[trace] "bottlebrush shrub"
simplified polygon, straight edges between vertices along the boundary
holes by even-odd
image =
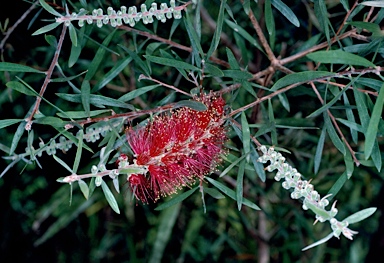
[[[129,222],[133,222],[132,210],[142,209],[149,223],[146,239],[153,240],[153,228],[159,228],[151,258],[155,262],[160,255],[167,258],[165,238],[178,242],[183,238],[169,236],[173,228],[186,234],[179,254],[173,257],[183,261],[186,255],[196,261],[223,261],[257,253],[259,261],[268,257],[273,261],[307,261],[308,257],[298,247],[312,248],[336,237],[354,238],[357,231],[362,232],[352,244],[340,242],[342,258],[365,254],[376,218],[351,230],[349,226],[371,216],[377,208],[366,208],[382,187],[382,135],[384,131],[382,116],[384,97],[382,30],[380,26],[384,17],[383,5],[377,1],[355,2],[351,7],[347,1],[335,1],[336,7],[325,1],[290,1],[292,8],[281,0],[249,1],[206,1],[154,3],[137,7],[120,6],[118,1],[106,4],[101,1],[63,1],[62,6],[39,0],[8,30],[0,44],[2,58],[15,59],[6,43],[15,30],[37,8],[48,12],[51,17],[31,35],[44,40],[50,45],[35,47],[26,59],[17,63],[0,62],[0,71],[8,89],[0,99],[5,120],[0,120],[0,147],[8,162],[0,177],[17,167],[24,172],[20,178],[25,178],[26,191],[12,191],[13,208],[25,215],[38,215],[33,224],[36,230],[49,215],[59,217],[34,244],[40,245],[83,213],[91,217],[107,203],[118,215],[108,212],[108,218],[118,219],[125,215]],[[44,183],[38,183],[47,169],[33,177],[34,164],[43,168],[49,161],[45,158],[52,158],[65,171],[58,180],[66,186],[58,190],[47,205],[30,205],[34,189],[45,188]],[[315,213],[315,222],[330,222],[331,233],[309,246],[319,230],[300,208]],[[138,228],[132,223],[115,240],[135,240],[125,245],[147,254],[133,235]],[[323,254],[324,261],[335,261],[335,257],[322,250],[314,250],[313,255]],[[152,207],[159,203],[155,210],[162,210],[160,220],[155,219]],[[22,193],[28,205],[24,206],[14,199]],[[133,197],[118,194],[122,184]],[[109,246],[86,254],[101,255],[100,251],[112,251]],[[61,202],[68,202],[68,187],[72,206],[62,209]],[[208,248],[200,244],[212,243],[212,238],[220,249]],[[103,218],[103,230],[116,227]],[[217,220],[213,228],[205,217]],[[283,184],[271,183],[268,175]],[[336,209],[336,196],[343,209]],[[282,189],[290,190],[291,201]],[[103,239],[99,244],[114,244]],[[359,246],[364,246],[364,252],[357,251]],[[39,21],[34,16],[31,26]],[[37,214],[33,208],[42,206]],[[127,261],[123,258],[109,261]]]

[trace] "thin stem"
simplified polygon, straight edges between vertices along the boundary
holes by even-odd
[[[189,97],[191,97],[193,96],[189,93],[183,91],[171,85],[164,83],[160,81],[144,75],[142,75],[144,74],[140,75],[139,80],[145,79],[148,80],[155,82],[165,87],[175,90],[175,91],[185,95]]]
[[[0,43],[0,46],[1,54],[3,54],[4,48],[4,46],[7,40],[15,29],[27,16],[36,6],[39,2],[37,1],[33,3],[28,10],[26,10],[22,16],[17,20],[13,26],[8,29],[4,37]]]
[[[38,112],[41,101],[47,87],[51,80],[51,78],[53,71],[55,67],[58,62],[59,55],[61,50],[67,27],[66,25],[63,25],[62,31],[60,37],[53,59],[49,68],[47,72],[46,71],[46,76],[43,84],[40,90],[39,95],[36,99],[36,101],[33,109],[30,115],[26,120],[27,123],[25,127],[26,130],[30,130],[32,125],[32,121],[35,114]]]

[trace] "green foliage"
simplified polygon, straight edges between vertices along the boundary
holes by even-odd
[[[1,239],[6,240],[0,260],[6,262],[15,245],[19,252],[12,257],[14,261],[170,262],[259,262],[267,256],[271,262],[369,262],[380,248],[376,239],[383,221],[379,218],[384,208],[379,201],[384,198],[383,172],[384,34],[381,27],[384,16],[383,1],[366,1],[353,5],[345,1],[287,1],[277,0],[255,1],[204,1],[159,3],[138,1],[140,8],[123,6],[123,1],[67,1],[51,3],[40,0],[32,5],[26,1],[21,14],[0,23],[5,35],[0,44],[1,56],[0,68],[2,88],[0,96],[0,146],[3,168],[0,177],[0,195],[7,206],[3,209]],[[227,153],[216,169],[188,189],[179,189],[177,194],[162,198],[154,204],[142,204],[133,198],[134,189],[129,188],[128,177],[148,173],[148,168],[129,161],[134,156],[125,136],[126,127],[141,127],[159,115],[185,107],[198,111],[208,110],[205,104],[189,99],[200,92],[210,92],[223,97],[226,102]],[[281,167],[272,161],[264,171],[262,145],[271,146],[281,155]],[[289,185],[273,182],[283,178],[282,173],[288,166],[293,178],[285,177]],[[331,200],[337,201],[338,209],[334,205],[326,207]],[[297,182],[311,186],[302,190]],[[317,202],[320,195],[324,196],[320,207]],[[130,157],[125,161],[121,156],[122,152]]]

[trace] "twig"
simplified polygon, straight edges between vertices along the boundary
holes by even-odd
[[[33,3],[24,13],[15,23],[13,26],[8,29],[3,39],[0,44],[1,55],[4,51],[4,46],[7,40],[15,29],[27,16],[36,6],[38,3],[38,1],[37,1]]]
[[[164,83],[160,81],[144,75],[142,73],[139,77],[139,81],[143,79],[149,80],[157,83],[165,87],[175,90],[175,91],[185,95],[189,97],[193,97],[192,96],[191,94],[181,90],[171,85]]]
[[[26,120],[27,123],[25,127],[26,130],[30,130],[32,125],[32,121],[35,114],[38,112],[41,101],[45,91],[49,83],[50,83],[52,74],[55,67],[58,61],[58,59],[62,46],[66,31],[67,27],[66,25],[63,25],[62,31],[60,37],[53,59],[49,68],[47,72],[46,71],[46,76],[43,84],[39,93],[39,95],[36,99],[36,101],[33,109],[30,115]]]

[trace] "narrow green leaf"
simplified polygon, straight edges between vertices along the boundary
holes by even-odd
[[[82,83],[81,90],[81,100],[83,108],[87,116],[88,117],[89,117],[90,111],[90,83],[88,80],[84,80]]]
[[[7,127],[20,122],[25,121],[22,119],[6,119],[4,120],[0,120],[0,129]]]
[[[327,9],[326,5],[325,0],[318,0],[314,2],[314,8],[315,14],[320,25],[321,29],[325,35],[328,42],[329,44],[330,42],[330,37],[329,26],[330,22],[329,22]]]
[[[213,53],[217,48],[220,41],[224,17],[224,12],[225,8],[226,0],[222,0],[220,5],[218,17],[216,21],[216,27],[210,47],[206,55],[206,62],[210,58]]]
[[[41,237],[34,242],[34,246],[38,246],[45,242],[49,239],[75,219],[79,218],[79,215],[85,211],[87,209],[94,203],[94,199],[90,199],[86,201],[79,204],[79,205],[76,209],[72,210],[69,212],[62,213],[60,217],[53,223],[49,227],[44,233]],[[60,199],[61,203],[63,202]]]
[[[361,126],[363,125],[358,124],[355,122],[343,119],[337,118],[336,119],[336,120],[350,128],[350,129],[361,133],[365,133],[365,129]]]
[[[331,188],[328,192],[327,195],[331,194],[330,195],[332,196],[327,197],[328,201],[331,201],[337,194],[343,186],[348,179],[347,172],[345,171],[338,179]]]
[[[348,121],[350,121],[352,123],[356,123],[355,118],[355,116],[352,110],[353,109],[346,109],[346,114]],[[358,138],[358,134],[356,129],[350,128],[350,133],[352,137],[353,142],[356,144],[357,144]],[[344,105],[346,106],[350,106],[349,100],[347,94],[345,93],[343,93],[343,97]]]
[[[334,98],[327,103],[325,104],[321,107],[316,110],[306,117],[306,118],[310,118],[315,117],[319,115],[330,108],[332,106],[336,103],[349,87],[349,85],[340,90],[334,97]]]
[[[204,53],[200,43],[200,39],[197,32],[196,31],[192,24],[191,19],[189,15],[189,12],[184,13],[186,14],[183,18],[184,23],[190,40],[192,48],[192,54],[195,60],[197,65],[201,65],[201,60],[204,56]]]
[[[344,161],[346,166],[346,171],[348,179],[352,176],[354,169],[354,162],[352,158],[352,156],[349,150],[346,150],[344,157]],[[345,147],[347,146],[344,143]]]
[[[84,79],[89,81],[92,79],[101,63],[103,62],[107,47],[112,39],[113,39],[115,31],[112,31],[104,40],[102,44],[97,51],[92,61],[88,67],[88,71]]]
[[[196,101],[187,100],[183,100],[178,102],[177,102],[174,107],[175,108],[186,107],[199,111],[203,111],[207,110],[207,109],[206,105],[200,102]]]
[[[84,132],[83,130],[79,130],[78,134],[75,136],[77,137],[79,142],[77,146],[77,149],[75,159],[73,166],[73,169],[72,169],[75,174],[77,173],[81,157],[82,153],[83,140]],[[86,196],[86,199],[88,199],[88,196]]]
[[[323,79],[327,77],[331,77],[335,75],[335,73],[328,72],[324,71],[304,71],[302,72],[289,74],[280,79],[274,84],[270,90],[271,92],[276,91],[281,88],[297,83],[297,84],[301,83],[305,83],[318,79]]]
[[[214,77],[220,77],[224,76],[224,74],[222,70],[221,70],[217,67],[209,63],[205,63],[204,68],[205,73],[208,73]]]
[[[365,133],[370,121],[370,117],[368,113],[366,100],[365,100],[364,96],[366,95],[359,91],[358,91],[356,87],[355,86],[353,87],[354,95],[355,99],[359,117],[360,121]]]
[[[56,78],[51,79],[51,82],[69,82],[70,84],[70,81],[79,77],[85,74],[86,74],[87,71],[84,71],[76,75],[68,77]]]
[[[62,166],[66,169],[72,174],[73,174],[73,172],[71,168],[62,160],[54,154],[53,153],[53,158]]]
[[[79,44],[75,46],[76,45],[71,44],[71,50],[70,55],[68,61],[68,67],[70,68],[74,65],[75,65],[78,60],[83,47],[85,44],[87,40],[87,39],[85,36],[85,34],[90,34],[93,27],[83,27],[79,30],[78,41]]]
[[[350,25],[360,28],[365,29],[373,33],[373,32],[377,32],[380,31],[380,26],[378,24],[367,22],[355,21],[351,21],[353,22],[348,22],[345,24]]]
[[[89,190],[88,186],[84,181],[80,179],[79,181],[78,179],[78,183],[81,191],[86,199],[90,198],[89,197]]]
[[[160,64],[162,65],[169,66],[182,69],[194,71],[200,71],[200,69],[188,63],[174,59],[170,59],[161,57],[150,56],[144,55],[145,58],[150,61],[154,63]]]
[[[44,125],[49,125],[53,127],[63,128],[65,126],[65,122],[60,118],[51,116],[45,116],[47,117],[42,117],[35,120],[34,123]]]
[[[374,7],[384,7],[384,2],[382,0],[379,0],[375,1],[366,1],[358,4],[362,5]]]
[[[251,84],[246,80],[239,80],[241,83],[241,88],[245,89],[248,92],[254,97],[257,98],[257,95]]]
[[[62,118],[78,119],[87,118],[88,116],[86,112],[84,111],[69,111],[62,113],[60,112],[55,114],[58,116]],[[90,111],[89,116],[89,117],[93,117],[106,113],[111,113],[111,111],[110,109],[107,109],[103,110],[98,110]]]
[[[6,86],[15,90],[26,95],[31,96],[36,96],[40,97],[40,95],[30,86],[25,83],[26,82],[21,81],[21,83],[17,81],[11,81],[7,83]]]
[[[10,151],[10,155],[14,154],[14,150],[15,151],[22,136],[25,130],[25,127],[27,123],[24,121],[20,123],[13,137],[11,144]]]
[[[96,84],[92,90],[94,92],[99,90],[102,88],[117,76],[123,69],[127,67],[128,64],[132,61],[132,57],[129,56],[122,60],[118,62],[117,63],[111,70],[106,73],[100,81]]]
[[[272,5],[284,16],[295,26],[300,28],[300,24],[298,19],[291,9],[284,3],[280,0],[271,0]]]
[[[172,206],[176,204],[181,202],[193,194],[199,187],[198,185],[197,187],[196,187],[185,192],[176,196],[171,198],[169,201],[163,203],[155,208],[156,211],[162,210]]]
[[[248,123],[247,118],[244,111],[241,114],[242,135],[243,148],[245,154],[246,153],[250,152],[250,129]],[[248,155],[246,159],[247,159],[247,162],[249,162],[250,155]]]
[[[211,196],[212,197],[216,199],[222,199],[226,197],[222,194],[215,188],[204,187],[204,192]]]
[[[275,24],[273,15],[272,11],[271,0],[265,0],[264,9],[265,7],[265,21],[267,30],[270,36],[274,34],[275,28]]]
[[[208,181],[223,193],[232,199],[236,201],[236,196],[235,192],[227,187],[221,183],[211,178],[207,177],[204,178]],[[243,198],[243,200],[242,204],[247,206],[255,210],[261,210],[258,206],[249,200],[245,198]]]
[[[268,101],[268,117],[271,124],[272,124],[271,135],[272,144],[274,145],[278,145],[277,140],[277,131],[275,125],[275,121],[273,109],[272,103],[270,98]]]
[[[370,156],[372,152],[373,147],[376,140],[378,129],[379,122],[382,117],[383,112],[384,98],[384,83],[381,88],[372,112],[371,119],[370,119],[366,134],[365,135],[365,142],[364,151],[365,159],[367,160]]]
[[[136,109],[130,104],[125,103],[118,100],[100,95],[90,94],[90,104],[92,104],[98,107],[109,106],[123,108],[134,110]],[[82,95],[78,94],[57,93],[56,94],[57,96],[63,99],[68,101],[77,103],[81,103],[81,96]]]
[[[242,206],[243,200],[243,182],[245,166],[245,162],[246,161],[242,160],[239,166],[237,178],[236,183],[236,199],[239,212],[240,211]]]
[[[238,33],[245,39],[254,46],[258,49],[264,53],[264,51],[260,44],[257,42],[256,38],[252,37],[248,32],[237,24],[227,19],[225,19],[225,21],[229,27],[231,27],[234,31]]]
[[[55,37],[52,35],[45,35],[45,39],[49,45],[55,48],[57,48],[57,41],[56,37]]]
[[[367,218],[376,212],[377,208],[375,207],[370,207],[372,208],[367,208],[353,214],[344,219],[343,222],[348,222],[349,224],[353,224],[361,221]]]
[[[69,33],[71,41],[74,46],[77,46],[78,44],[77,35],[75,27],[71,24],[69,26]]]
[[[316,152],[314,158],[314,173],[316,174],[318,173],[322,158],[322,154],[325,140],[326,131],[326,127],[324,126],[321,133],[316,149]]]
[[[54,22],[56,23],[49,24],[35,31],[32,35],[34,36],[42,34],[50,31],[54,29],[60,25],[61,23]]]
[[[286,93],[280,93],[279,92],[278,97],[283,107],[289,112],[290,112],[290,105],[288,99],[286,95]]]
[[[327,242],[329,240],[334,236],[332,231],[331,233],[327,235],[327,236],[316,242],[310,245],[303,248],[302,251],[305,251],[309,249],[317,246]]]
[[[344,155],[346,150],[343,143],[337,134],[335,129],[327,112],[324,112],[323,114],[326,128],[329,136],[335,147]]]
[[[160,217],[161,219],[158,225],[155,239],[149,259],[147,262],[150,263],[158,263],[162,262],[163,255],[171,236],[173,227],[177,221],[178,216],[180,212],[181,203],[166,210],[162,211]]]
[[[318,206],[310,201],[309,201],[306,199],[304,199],[304,205],[305,205],[312,211],[317,215],[320,216],[326,220],[329,220],[333,217],[330,214],[330,212]]]
[[[382,165],[382,159],[381,152],[379,147],[378,140],[375,140],[372,150],[371,157],[373,162],[375,166],[379,173],[381,171]]]
[[[153,85],[140,88],[129,92],[130,93],[125,94],[118,99],[118,100],[123,102],[127,102],[134,99],[135,98],[152,90],[160,86],[159,84],[155,84],[157,85]]]
[[[139,57],[137,53],[121,45],[118,45],[123,48],[135,62],[142,70],[143,72],[146,76],[150,76],[151,75],[151,71],[150,67],[148,67],[146,63]]]
[[[235,166],[241,161],[248,156],[249,152],[245,154],[239,158],[231,164],[225,169],[223,170],[225,171],[222,171],[219,177],[223,177],[225,175]]]
[[[240,80],[247,80],[251,78],[252,78],[252,74],[246,71],[238,70],[223,70],[224,76],[225,77],[227,77]]]
[[[39,0],[40,5],[47,11],[53,15],[58,17],[62,17],[63,16],[59,13],[53,8],[49,5],[43,0]]]
[[[45,73],[44,71],[40,71],[31,67],[19,64],[6,62],[0,62],[0,71],[15,72],[22,72],[41,73]]]
[[[374,64],[368,60],[360,56],[347,52],[340,50],[334,50],[330,51],[319,51],[308,54],[307,57],[312,60],[316,62],[324,63],[341,64],[353,65],[358,66],[371,67],[375,67],[375,64]]]
[[[107,201],[112,209],[118,214],[120,214],[120,211],[116,200],[113,194],[103,179],[101,186]]]
[[[260,157],[255,148],[252,144],[251,146],[251,160],[252,162],[256,173],[262,182],[265,182],[266,178],[266,176],[263,164],[257,161],[259,157]]]
[[[232,51],[232,50],[227,47],[226,49],[227,59],[228,57],[228,62],[231,68],[231,69],[236,70],[240,70],[240,67]]]

